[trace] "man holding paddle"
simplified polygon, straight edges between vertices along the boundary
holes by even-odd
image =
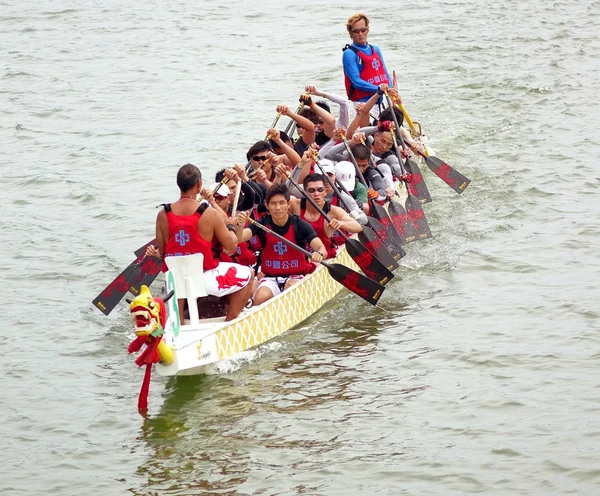
[[[171,204],[164,204],[164,209],[158,213],[156,223],[156,236],[158,250],[152,245],[147,248],[146,255],[160,258],[189,255],[200,253],[205,257],[203,263],[205,288],[208,295],[221,296],[230,295],[228,312],[225,321],[233,320],[241,313],[250,296],[254,274],[249,267],[237,264],[220,262],[213,257],[211,245],[214,237],[228,251],[233,252],[237,246],[237,237],[232,226],[228,229],[220,213],[214,208],[199,203],[196,199],[202,188],[201,171],[193,164],[186,164],[179,169],[177,176],[177,184],[180,189],[180,199]],[[180,315],[183,316],[183,305],[186,300],[179,300]]]
[[[325,247],[310,224],[295,215],[289,215],[290,199],[290,194],[286,185],[282,183],[275,183],[266,193],[266,204],[270,214],[258,222],[299,247],[309,246],[314,250],[309,262],[304,254],[290,247],[268,232],[263,231],[253,223],[249,227],[243,228],[249,220],[248,213],[239,213],[238,218],[238,227],[236,231],[238,242],[248,241],[252,236],[257,236],[262,246],[261,259],[261,272],[266,275],[261,279],[253,297],[255,305],[259,305],[272,298],[299,281],[305,275],[315,271],[315,265],[310,262],[319,263],[328,255]]]

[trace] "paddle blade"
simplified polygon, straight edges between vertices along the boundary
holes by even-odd
[[[355,239],[347,238],[345,242],[346,247],[349,254],[356,263],[362,270],[366,276],[384,285],[394,277],[394,274],[384,266],[382,262],[376,258],[374,254],[369,251],[361,242]]]
[[[161,261],[157,258],[153,257],[149,257],[144,261],[143,259],[140,265],[139,274],[134,278],[129,279],[131,283],[129,290],[131,293],[137,296],[139,294],[142,284],[149,287],[161,271],[162,265]]]
[[[466,188],[470,184],[471,180],[466,177],[446,163],[434,156],[425,156],[426,165],[439,177],[458,194],[461,194]]]
[[[327,269],[331,277],[348,289],[356,294],[372,305],[376,305],[384,290],[385,286],[341,264],[334,263],[332,264],[321,262]]]
[[[396,261],[400,259],[406,255],[405,251],[402,248],[400,243],[395,243],[388,237],[388,232],[384,226],[376,219],[372,217],[368,216],[369,225],[374,232],[384,244],[385,247]]]
[[[433,237],[422,207],[419,201],[413,196],[409,195],[406,201],[406,211],[409,219],[417,234],[416,239],[425,239]]]
[[[415,196],[422,204],[431,202],[432,200],[429,192],[421,172],[416,162],[410,159],[407,159],[405,166],[407,172],[411,174],[411,180],[406,183],[409,195]]]
[[[92,302],[94,306],[107,316],[108,316],[128,291],[130,286],[130,283],[127,277],[134,270],[140,259],[136,259],[103,290]]]
[[[401,258],[406,255],[401,246],[404,242],[400,235],[394,226],[386,210],[381,205],[374,204],[371,210],[372,215],[379,223],[381,227],[371,224],[371,226],[377,235],[381,237],[382,235],[386,238],[381,238],[384,242],[389,250],[394,256],[396,258],[397,253]]]
[[[404,243],[408,243],[417,239],[417,233],[406,212],[403,206],[398,202],[391,200],[388,205],[388,212],[394,226],[397,230],[404,242]]]
[[[363,230],[357,235],[362,244],[370,251],[391,271],[396,269],[400,266],[385,246],[381,240],[369,226],[363,226]]]

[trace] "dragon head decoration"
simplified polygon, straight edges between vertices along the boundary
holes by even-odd
[[[166,322],[166,312],[163,298],[154,298],[147,286],[142,285],[139,293],[130,304],[130,312],[133,319],[134,331],[137,336],[146,336],[150,334],[156,335],[163,332]]]

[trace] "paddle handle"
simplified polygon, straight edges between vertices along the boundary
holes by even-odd
[[[274,231],[250,218],[248,218],[249,223],[254,225],[266,232],[272,235],[289,246],[293,248],[302,253],[308,257],[312,257],[312,253],[302,248],[296,244],[284,237],[274,232]]]
[[[240,179],[240,181],[237,185],[236,193],[235,193],[231,217],[235,217],[237,213],[237,209],[239,201],[240,194],[241,192],[242,182]]]

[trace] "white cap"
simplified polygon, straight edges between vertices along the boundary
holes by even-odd
[[[224,197],[228,196],[230,193],[229,187],[225,184],[222,184],[216,192],[216,194],[217,194]],[[214,192],[215,188],[220,184],[218,183],[213,183],[209,188],[211,192]]]
[[[331,160],[327,159],[321,159],[319,162],[324,173],[330,174],[334,174],[335,170],[334,164]]]
[[[355,167],[351,162],[347,161],[339,161],[335,166],[336,180],[344,186],[350,192],[354,190],[355,186]]]

